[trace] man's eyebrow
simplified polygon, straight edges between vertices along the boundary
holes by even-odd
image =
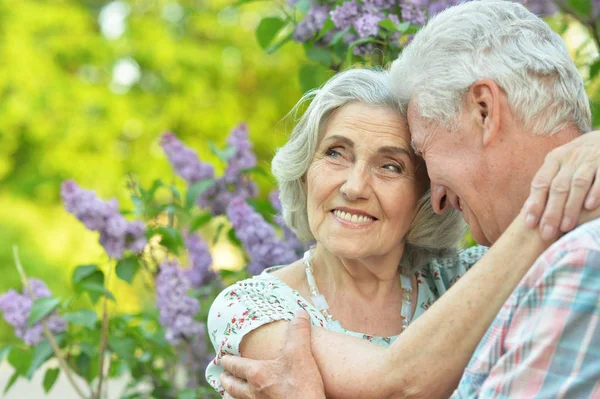
[[[410,144],[413,150],[417,156],[422,157],[422,153],[418,150],[416,143],[415,144],[414,140],[411,140]]]

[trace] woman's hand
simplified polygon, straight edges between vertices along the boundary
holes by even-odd
[[[220,361],[226,372],[221,375],[221,383],[227,394],[236,399],[277,399],[281,398],[298,399],[320,399],[325,398],[323,381],[317,365],[312,353],[310,336],[311,326],[307,313],[302,311],[297,313],[288,330],[287,340],[280,358],[273,360],[256,360],[232,356],[226,356]]]
[[[530,195],[524,206],[527,226],[534,229],[539,223],[543,239],[549,239],[555,236],[557,231],[567,232],[574,228],[579,222],[580,213],[583,209],[590,211],[600,206],[600,131],[594,131],[583,135],[562,146],[557,148],[548,154],[543,165],[532,181]]]

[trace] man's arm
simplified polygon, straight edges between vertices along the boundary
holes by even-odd
[[[553,235],[555,231],[567,232],[574,228],[582,209],[593,210],[600,206],[600,130],[584,134],[580,137],[554,150],[548,154],[544,163],[532,181],[530,195],[525,205],[527,223],[530,228],[535,228],[539,223],[542,234],[546,229],[549,235]]]
[[[567,252],[554,264],[557,255],[548,260],[541,258],[514,293],[507,307],[503,308],[486,338],[473,357],[457,392],[457,397],[472,397],[476,392],[479,397],[495,397],[502,393],[502,397],[518,398],[600,398],[600,311],[600,229],[596,228],[595,232],[590,230],[588,238],[579,236],[578,241],[585,241],[589,243],[570,242],[556,249],[556,253]]]

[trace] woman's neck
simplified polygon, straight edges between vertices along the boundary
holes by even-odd
[[[322,245],[317,245],[313,252],[312,265],[314,275],[319,289],[328,299],[332,296],[351,297],[369,302],[385,301],[390,295],[397,296],[401,288],[398,269],[401,253],[384,256],[375,256],[363,259],[348,259],[339,257],[329,252]]]

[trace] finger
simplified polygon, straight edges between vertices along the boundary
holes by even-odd
[[[600,206],[600,166],[596,171],[594,180],[593,184],[588,193],[585,204],[585,208],[588,210],[593,210]]]
[[[560,167],[560,163],[553,157],[547,157],[544,163],[532,180],[529,197],[525,203],[526,221],[527,226],[531,228],[535,228],[542,215],[547,202],[548,195],[551,185],[551,183],[559,171]]]
[[[586,165],[579,168],[573,176],[570,190],[564,211],[564,213],[560,227],[561,232],[567,232],[575,227],[586,198],[586,195],[589,191],[594,181],[595,170],[591,167]]]
[[[246,381],[237,378],[229,373],[225,372],[220,375],[220,379],[221,385],[227,393],[231,397],[238,399],[251,399],[251,395],[249,387]]]
[[[287,352],[291,351],[295,353],[307,353],[312,356],[310,337],[311,327],[309,316],[306,311],[302,310],[296,311],[294,319],[289,323],[287,335],[288,339],[283,350]]]
[[[222,357],[220,361],[221,366],[228,372],[234,376],[241,379],[245,380],[249,380],[249,375],[254,364],[256,360],[246,358],[242,358],[237,356],[231,356],[227,355]]]
[[[541,219],[540,226],[543,240],[548,240],[554,237],[561,223],[567,198],[570,190],[573,173],[572,169],[567,167],[562,167],[552,181],[550,188],[546,205]]]

